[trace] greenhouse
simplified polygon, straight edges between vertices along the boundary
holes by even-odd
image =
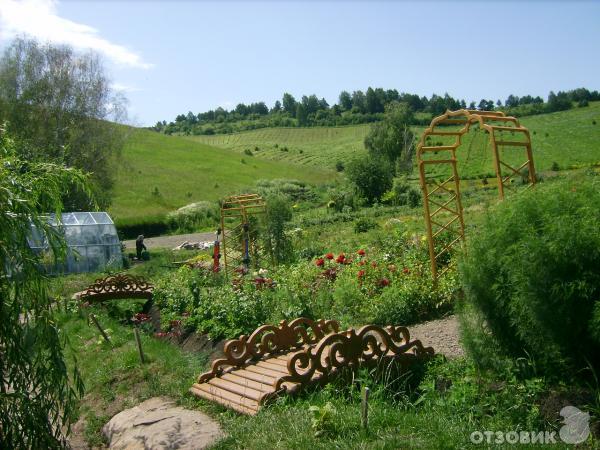
[[[46,268],[49,273],[77,273],[101,271],[105,269],[121,269],[123,264],[121,246],[114,223],[106,212],[73,212],[61,214],[61,224],[58,224],[54,215],[49,216],[50,224],[61,229],[68,246],[67,259],[59,265],[51,263],[49,259]],[[47,240],[33,227],[30,242],[30,248],[45,253],[48,249]]]

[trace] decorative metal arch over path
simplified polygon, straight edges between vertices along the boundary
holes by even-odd
[[[442,275],[447,268],[438,273],[438,265],[452,247],[464,239],[465,229],[460,190],[460,178],[457,168],[456,150],[460,147],[463,135],[467,134],[474,124],[489,135],[489,142],[493,156],[499,198],[504,199],[507,192],[515,187],[511,185],[515,177],[520,177],[529,188],[536,183],[536,179],[529,130],[521,125],[517,119],[498,111],[482,111],[461,109],[456,111],[448,111],[444,114],[433,119],[429,127],[424,132],[417,146],[417,159],[421,184],[432,274],[435,280]],[[521,164],[508,163],[516,158],[512,155],[519,150],[524,151],[525,158]],[[441,182],[436,176],[436,166],[439,173],[444,167],[449,168]],[[442,245],[435,245],[441,241]]]

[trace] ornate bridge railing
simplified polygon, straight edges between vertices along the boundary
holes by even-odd
[[[339,325],[336,321],[312,320],[301,318],[288,323],[283,320],[278,327],[267,325],[260,327],[249,337],[243,336],[226,344],[224,351],[226,357],[214,361],[210,371],[201,375],[190,391],[195,395],[220,404],[246,414],[255,414],[269,399],[285,393],[291,394],[310,384],[325,383],[345,367],[354,370],[363,366],[372,366],[393,361],[403,370],[419,359],[431,357],[434,352],[431,347],[425,348],[419,340],[411,340],[407,327],[366,325],[358,330],[350,329],[339,333]]]
[[[143,278],[126,274],[120,274],[98,279],[84,290],[76,293],[71,297],[76,300],[95,302],[100,302],[113,299],[134,298],[140,298],[148,300],[152,300],[153,290],[153,285],[145,281]]]

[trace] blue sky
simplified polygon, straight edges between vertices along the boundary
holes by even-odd
[[[220,106],[231,108],[240,102],[247,103],[264,100],[270,106],[287,91],[297,97],[314,93],[334,104],[340,91],[381,87],[425,95],[446,93],[469,101],[484,98],[504,100],[509,94],[547,96],[549,91],[586,87],[600,90],[600,2],[516,2],[453,1],[439,2],[316,2],[277,2],[133,1],[129,2],[107,1],[0,0],[0,41],[5,45],[16,33],[29,33],[43,40],[69,43],[79,48],[91,47],[103,54],[115,87],[124,91],[130,102],[129,112],[132,123],[149,126],[159,120],[173,120],[176,115],[190,110],[196,113]]]

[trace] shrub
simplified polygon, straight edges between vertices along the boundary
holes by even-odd
[[[247,148],[247,149],[244,150],[244,154],[249,156],[253,156],[253,154],[251,150]]]
[[[308,201],[316,200],[317,196],[313,189],[305,183],[294,179],[274,179],[270,180],[259,180],[256,184],[258,192],[265,198],[282,195],[286,197],[291,201],[295,202],[303,200]]]
[[[354,224],[354,229],[355,233],[363,233],[375,228],[378,226],[376,222],[374,220],[367,217],[362,217],[358,219],[357,219]]]
[[[180,232],[193,232],[203,227],[213,227],[217,226],[220,216],[217,204],[205,201],[189,204],[167,215],[167,222],[172,230],[176,230]]]
[[[335,167],[337,172],[343,172],[345,167],[343,162],[341,161],[337,161]]]
[[[455,286],[455,278],[453,274],[442,278],[438,281],[438,286],[434,289],[431,277],[413,273],[412,270],[401,278],[402,282],[393,282],[386,289],[382,290],[381,295],[370,304],[370,321],[377,324],[386,325],[390,324],[403,325],[409,325],[438,317],[447,312],[451,309]]]
[[[265,246],[275,264],[290,262],[293,258],[293,247],[291,239],[286,233],[286,229],[290,220],[292,219],[292,210],[287,199],[281,196],[272,197],[267,200],[267,209],[264,218],[265,229],[264,234],[265,242]]]
[[[559,171],[560,169],[560,167],[558,163],[557,162],[553,162],[551,166],[551,170],[554,171]]]
[[[349,179],[355,186],[360,195],[366,199],[369,204],[379,201],[384,193],[391,188],[393,176],[391,165],[385,159],[376,158],[372,156],[365,156],[365,157],[352,161],[348,166],[346,170]]]
[[[600,236],[597,225],[600,220],[600,188],[599,183],[588,180],[571,179],[542,186],[508,202],[497,205],[486,218],[484,224],[468,241],[469,252],[462,257],[461,272],[465,295],[462,321],[466,346],[482,366],[491,366],[502,357],[514,358],[523,357],[531,358],[541,372],[559,377],[572,377],[568,369],[582,370],[590,365],[597,371],[600,367],[600,344],[597,318],[600,310]]]

